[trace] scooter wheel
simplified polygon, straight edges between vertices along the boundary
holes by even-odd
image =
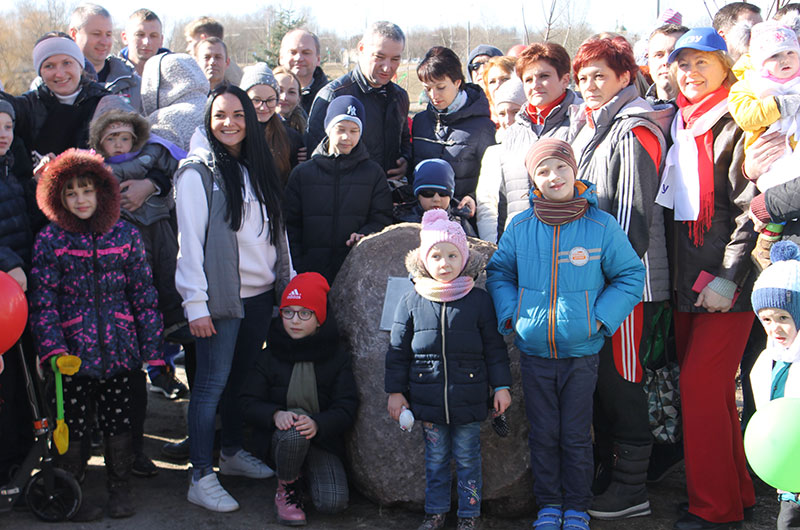
[[[53,490],[48,492],[46,484],[45,471],[39,471],[28,480],[25,490],[26,502],[31,511],[40,519],[47,522],[57,522],[67,520],[74,516],[80,508],[82,497],[81,487],[72,474],[57,468],[52,468],[53,478]]]

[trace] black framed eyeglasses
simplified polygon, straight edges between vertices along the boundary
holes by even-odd
[[[440,190],[432,189],[423,189],[418,192],[418,195],[428,199],[432,198],[436,195],[442,198],[449,198],[450,196],[448,193]]]
[[[283,319],[289,320],[293,319],[296,314],[300,320],[305,321],[309,320],[314,314],[314,311],[307,309],[293,310],[288,308],[280,309],[280,313]]]
[[[275,97],[266,98],[268,99],[264,99],[257,97],[253,97],[255,98],[251,98],[252,103],[253,103],[255,108],[260,108],[263,104],[270,108],[275,107],[279,99]]]

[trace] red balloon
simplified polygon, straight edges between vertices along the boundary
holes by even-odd
[[[4,353],[12,348],[23,333],[27,321],[28,313],[27,301],[23,291],[17,282],[7,273],[0,271],[0,354]]]

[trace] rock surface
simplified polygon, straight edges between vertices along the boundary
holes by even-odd
[[[403,262],[407,252],[419,245],[419,224],[404,223],[392,226],[380,233],[363,239],[351,252],[337,276],[330,294],[330,300],[343,336],[349,341],[353,357],[353,367],[361,401],[356,424],[347,441],[347,449],[352,471],[351,480],[365,496],[383,505],[404,505],[419,509],[423,507],[425,486],[424,447],[421,427],[418,421],[410,434],[405,432],[389,416],[386,408],[387,396],[383,389],[385,356],[389,345],[389,332],[379,329],[387,278],[408,276]],[[500,438],[492,429],[490,420],[485,421],[481,431],[483,482],[483,511],[512,517],[533,511],[534,507],[527,441],[528,430],[520,381],[519,352],[507,337],[513,382],[511,406],[506,414],[512,433],[506,438]],[[496,248],[493,244],[470,238],[471,246],[489,258]],[[486,274],[482,273],[476,284],[483,288]],[[457,496],[452,495],[452,508],[456,508]]]

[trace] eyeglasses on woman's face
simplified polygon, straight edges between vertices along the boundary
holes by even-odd
[[[277,105],[278,99],[277,97],[272,97],[265,99],[258,97],[252,97],[251,100],[255,108],[259,108],[263,105],[269,108],[273,108]]]

